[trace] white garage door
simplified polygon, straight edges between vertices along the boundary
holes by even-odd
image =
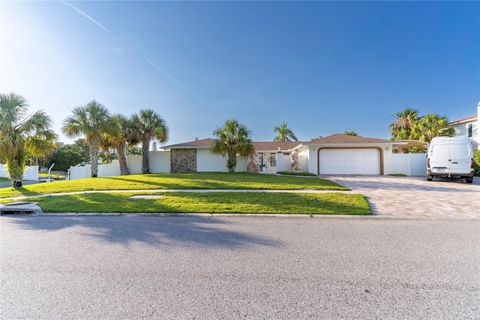
[[[319,153],[320,160],[320,164],[319,168],[320,174],[366,174],[376,175],[380,174],[380,151],[375,149],[321,149]]]

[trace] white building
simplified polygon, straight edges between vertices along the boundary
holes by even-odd
[[[477,107],[477,114],[469,117],[453,121],[448,124],[455,129],[456,135],[461,136],[467,136],[471,139],[474,146],[477,150],[480,150],[480,101]]]

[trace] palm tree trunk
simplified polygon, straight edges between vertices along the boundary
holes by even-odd
[[[129,172],[127,164],[126,156],[125,152],[126,146],[123,142],[122,144],[117,145],[117,150],[119,162],[120,170],[120,174],[123,175],[127,175],[130,173]]]
[[[228,156],[227,164],[228,170],[231,173],[235,172],[236,164],[236,153],[229,153]]]
[[[6,162],[9,175],[12,182],[12,187],[14,188],[18,188],[23,186],[22,182],[24,165],[23,164],[24,158],[20,155],[16,157],[14,156],[9,158],[8,157]]]
[[[91,177],[97,177],[98,171],[98,166],[99,146],[100,142],[98,138],[93,138],[91,139],[90,140],[89,147],[91,166]]]
[[[142,173],[146,174],[150,173],[149,166],[149,147],[150,139],[147,137],[142,140]]]

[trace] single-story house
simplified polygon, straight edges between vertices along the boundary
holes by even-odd
[[[471,140],[474,146],[478,150],[480,150],[480,101],[477,106],[477,114],[461,119],[456,120],[449,123],[455,130],[456,135],[461,136],[468,136]]]
[[[329,136],[316,138],[309,141],[287,142],[253,142],[256,155],[254,160],[250,157],[237,156],[236,172],[245,172],[250,161],[256,161],[257,165],[265,172],[275,173],[281,171],[292,171],[293,167],[299,171],[322,175],[352,174],[369,175],[403,174],[408,175],[425,175],[426,169],[426,154],[411,154],[398,152],[407,145],[411,145],[412,141],[397,141],[340,134],[334,134]],[[164,146],[161,150],[149,151],[150,159],[150,173],[212,172],[224,172],[228,171],[226,166],[227,160],[224,156],[213,153],[211,149],[214,139],[196,139],[192,141]],[[113,159],[112,163],[98,165],[98,177],[104,177],[120,175],[119,161]],[[74,166],[69,169],[69,179],[78,179],[90,177],[90,165]],[[131,174],[141,173],[142,155],[127,155],[127,165]]]
[[[398,155],[393,153],[394,146],[405,143],[382,139],[340,134],[335,134],[325,137],[316,138],[310,141],[296,142],[254,142],[253,144],[257,155],[256,160],[258,165],[264,167],[267,172],[289,171],[291,167],[292,158],[294,151],[298,160],[299,170],[316,174],[357,174],[380,175],[395,173],[402,173],[401,166],[408,167],[409,173],[412,173],[411,164],[399,159],[399,156],[412,156],[408,155]],[[226,160],[223,156],[210,152],[214,139],[197,139],[189,142],[169,145],[162,148],[170,152],[170,172],[174,173],[181,172],[194,172],[227,171]],[[416,175],[424,171],[425,154],[414,155],[416,159]],[[249,158],[238,156],[236,171],[246,171]]]

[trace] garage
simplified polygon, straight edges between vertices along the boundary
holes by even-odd
[[[378,175],[383,174],[383,157],[381,149],[376,147],[325,147],[318,149],[318,174],[345,174],[368,175]]]

